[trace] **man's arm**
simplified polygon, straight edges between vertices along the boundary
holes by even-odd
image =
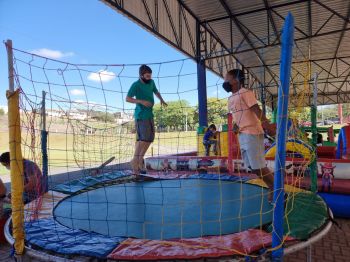
[[[167,104],[164,100],[159,92],[156,92],[155,94],[160,101],[161,103],[161,105],[167,106]]]
[[[145,106],[146,107],[151,107],[153,106],[151,102],[144,100],[136,99],[132,97],[127,96],[126,98],[126,102],[137,104],[141,104]]]
[[[250,109],[255,113],[258,118],[262,123],[266,122],[269,123],[269,121],[266,117],[263,112],[260,108],[258,104],[254,104],[256,105],[253,105]]]
[[[266,130],[269,135],[274,135],[276,134],[276,130],[275,125],[271,124],[270,123],[270,122],[266,117],[262,110],[260,108],[258,104],[255,104],[250,108],[256,115],[261,122],[263,128]]]
[[[36,178],[35,174],[31,174],[28,178],[28,184],[27,182],[24,186],[24,192],[28,192],[35,191],[36,187],[36,183],[37,177]]]
[[[6,191],[7,191],[5,186],[2,180],[0,178],[0,197],[2,197],[6,195]]]

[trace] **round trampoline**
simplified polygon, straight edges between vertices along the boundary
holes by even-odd
[[[206,236],[229,234],[239,232],[271,222],[272,216],[272,206],[267,200],[267,189],[258,186],[247,184],[242,184],[232,181],[209,180],[203,179],[175,179],[149,182],[135,182],[108,186],[74,195],[66,198],[58,204],[54,211],[54,217],[60,223],[70,228],[112,236],[154,239],[192,238]]]
[[[86,177],[60,184],[44,195],[41,200],[40,209],[33,212],[33,202],[26,206],[25,225],[27,252],[31,257],[56,261],[75,261],[82,258],[104,260],[180,260],[234,256],[258,257],[268,255],[272,242],[271,234],[273,230],[272,224],[273,206],[267,199],[267,190],[259,179],[246,178],[239,175],[180,173],[184,171],[174,171],[172,174],[157,172],[157,177],[150,171],[151,180],[136,182],[129,171],[115,171],[92,177]],[[290,252],[296,248],[301,249],[324,234],[329,230],[327,207],[321,198],[314,194],[292,187],[286,186],[285,246],[292,246],[284,252]],[[8,240],[14,242],[8,230],[7,236]]]

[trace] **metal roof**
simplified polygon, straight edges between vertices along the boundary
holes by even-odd
[[[305,89],[305,79],[309,81],[311,77],[308,73],[309,65],[311,74],[318,73],[318,101],[319,105],[350,102],[350,10],[350,0],[236,0],[232,1],[226,0],[101,0],[104,2],[193,59],[205,59],[206,67],[222,76],[229,69],[237,67],[243,68],[249,77],[249,85],[253,87],[266,87],[266,98],[272,98],[277,96],[277,89],[279,78],[280,38],[284,20],[288,12],[292,13],[295,19],[295,46],[294,51],[291,94],[297,94]]]

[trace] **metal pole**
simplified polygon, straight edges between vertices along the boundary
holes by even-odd
[[[283,233],[284,223],[284,179],[286,155],[286,139],[288,115],[288,110],[289,90],[291,71],[293,43],[294,39],[294,19],[290,12],[289,12],[286,18],[285,23],[283,28],[281,57],[280,76],[280,80],[281,84],[278,91],[277,133],[276,137],[277,144],[276,146],[277,150],[275,160],[274,194],[274,198],[273,199],[275,206],[273,214],[273,227],[274,229],[272,233],[272,261],[283,261],[283,243],[284,237]]]
[[[343,124],[343,115],[342,104],[338,104],[338,110],[339,120],[340,124]]]
[[[265,89],[265,85],[260,84],[262,85],[260,85],[261,91],[261,96],[262,110],[264,115],[266,115],[266,104]]]
[[[227,165],[229,174],[232,175],[233,173],[234,168],[233,165],[233,118],[232,113],[228,113],[228,128],[227,132],[228,138],[228,161]]]
[[[309,245],[307,248],[307,262],[312,262],[312,245]]]
[[[313,99],[311,107],[311,125],[312,139],[312,143],[316,153],[317,143],[317,94],[318,90],[317,85],[317,79],[318,77],[316,73],[315,74],[313,80],[314,80],[313,89]],[[314,159],[313,157],[310,167],[311,185],[311,191],[313,192],[317,192],[317,162],[316,155],[314,155]]]
[[[46,92],[42,90],[42,108],[41,113],[42,121],[41,140],[42,159],[42,163],[43,183],[43,188],[42,188],[46,193],[48,190],[48,162],[47,143],[47,139],[48,133],[46,129]]]
[[[14,247],[17,256],[22,256],[24,249],[24,241],[25,237],[24,226],[24,215],[23,194],[24,190],[23,167],[23,162],[21,146],[21,134],[19,102],[19,91],[14,91],[14,79],[13,56],[12,41],[7,39],[6,44],[8,59],[9,89],[7,93],[8,105],[8,115],[9,137],[11,185],[12,224],[13,236],[15,240]],[[22,258],[18,257],[19,261]]]
[[[200,30],[200,26],[199,22],[197,22],[196,29],[196,45],[197,67],[197,77],[198,93],[198,97],[199,119],[199,125],[200,127],[204,127],[208,125],[207,116],[207,100],[206,79],[206,72],[205,61],[201,56],[201,47]]]
[[[9,90],[10,92],[14,92],[14,77],[13,60],[13,53],[12,44],[12,40],[7,40],[6,43],[8,59],[8,66],[9,84]]]

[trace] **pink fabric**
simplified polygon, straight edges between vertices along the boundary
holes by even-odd
[[[231,113],[232,111],[234,121],[239,127],[240,132],[243,133],[255,135],[262,134],[264,133],[260,120],[256,115],[250,108],[258,103],[253,92],[242,87],[239,91],[231,95],[228,100],[228,108]]]
[[[233,234],[218,236],[212,236],[197,238],[166,240],[128,239],[120,244],[108,257],[109,259],[126,260],[137,260],[135,261],[170,259],[197,259],[207,257],[213,257],[230,256],[236,254],[243,255],[247,255],[253,252],[270,246],[272,242],[271,234],[257,229],[249,229],[249,230]],[[287,240],[293,240],[290,236]]]

